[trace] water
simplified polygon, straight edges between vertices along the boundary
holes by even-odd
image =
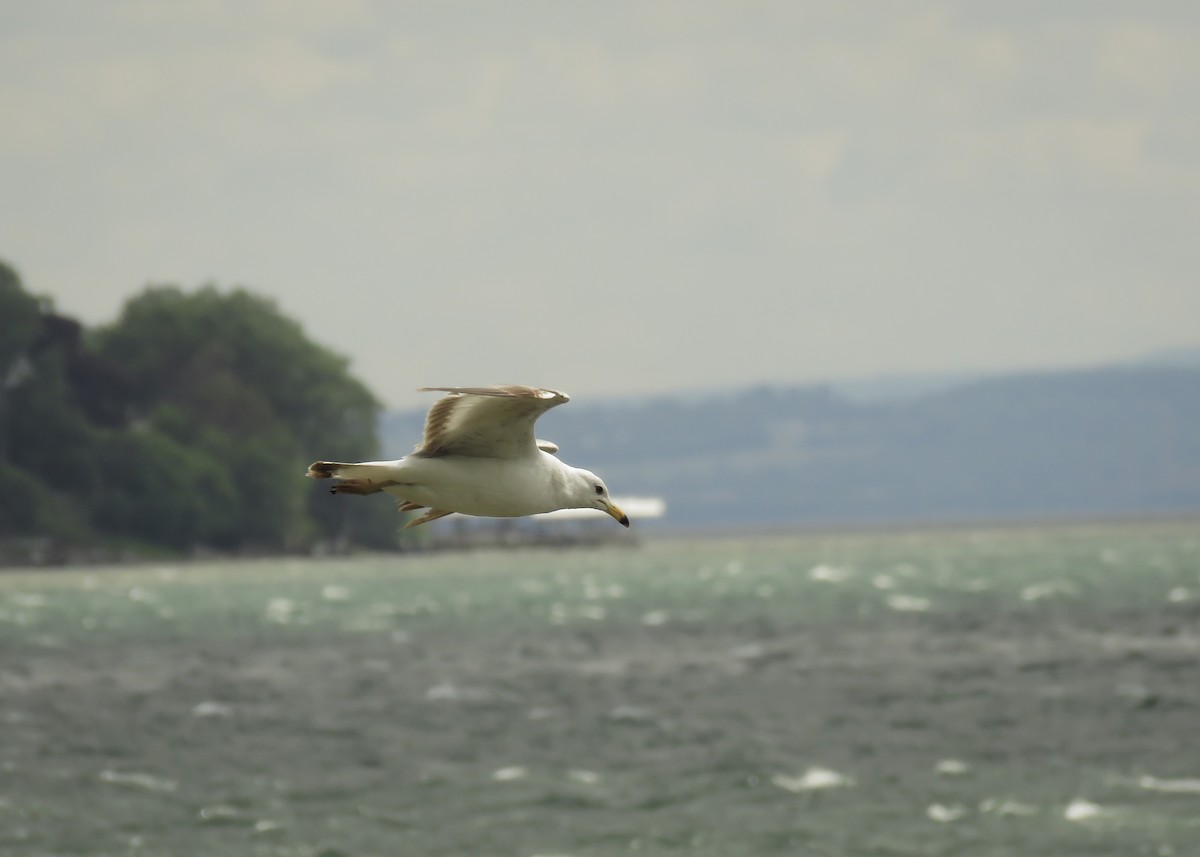
[[[1200,541],[1195,524],[1147,524],[652,542],[637,550],[538,551],[7,573],[0,578],[0,852],[6,855],[630,854],[1011,855],[1192,854],[1200,837],[1200,756],[1190,753],[1200,710],[1200,600],[1178,594],[1200,592]]]

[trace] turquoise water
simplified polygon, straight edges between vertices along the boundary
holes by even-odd
[[[1200,711],[1200,527],[1187,522],[663,541],[631,549],[498,552],[10,572],[0,577],[0,854],[988,854],[1190,854],[1200,840],[1200,756],[1189,752]]]

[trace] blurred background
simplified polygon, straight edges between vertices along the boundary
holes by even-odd
[[[309,497],[294,472],[311,459],[404,455],[419,438],[423,385],[521,383],[562,388],[576,399],[541,426],[571,461],[603,472],[618,493],[662,497],[675,527],[1181,512],[1200,509],[1198,218],[1200,211],[1200,15],[1188,4],[837,4],[623,3],[413,4],[358,2],[9,3],[0,8],[0,102],[10,122],[0,145],[0,251],[6,261],[0,334],[0,439],[6,536],[39,534],[85,542],[117,536],[169,547],[298,548],[333,539],[383,545],[395,540],[380,503],[352,516]]]

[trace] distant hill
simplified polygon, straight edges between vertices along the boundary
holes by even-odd
[[[751,388],[703,399],[650,398],[618,404],[576,402],[548,413],[539,423],[539,435],[559,442],[565,459],[601,473],[615,493],[662,495],[669,505],[665,524],[685,527],[868,523],[1200,512],[1200,369],[1158,365],[1152,361],[1120,367],[1021,374],[893,387],[906,395],[870,395],[824,386]],[[382,428],[383,448],[393,455],[406,454],[420,435],[422,412],[389,413]]]

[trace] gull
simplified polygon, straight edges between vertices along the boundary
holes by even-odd
[[[569,508],[594,508],[604,511],[627,528],[630,520],[611,499],[605,483],[591,471],[570,466],[557,458],[558,445],[535,438],[534,425],[541,413],[570,400],[566,394],[553,390],[514,385],[481,387],[426,387],[418,391],[448,393],[431,407],[426,418],[423,440],[412,453],[398,460],[354,463],[318,461],[308,467],[307,477],[336,480],[329,492],[362,495],[385,492],[398,498],[400,512],[428,509],[425,514],[405,525],[410,528],[454,513],[488,517],[519,517]]]

